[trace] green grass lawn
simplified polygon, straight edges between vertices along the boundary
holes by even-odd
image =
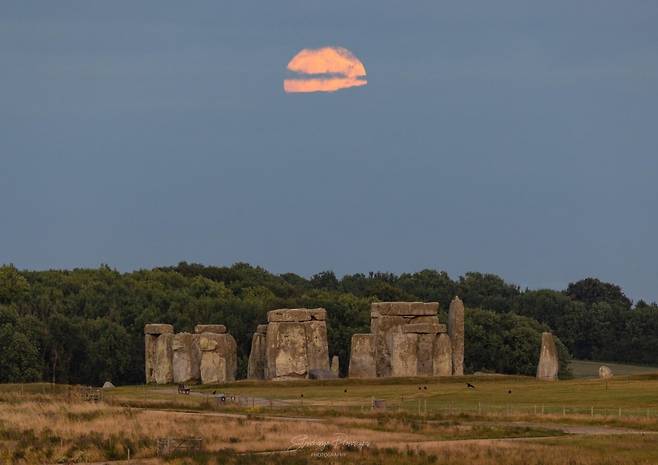
[[[624,376],[654,373],[658,374],[658,367],[633,365],[625,364],[603,362],[580,360],[573,360],[570,365],[570,368],[575,378],[598,378],[598,371],[600,366],[605,365],[609,367],[613,372],[615,376]]]
[[[388,405],[402,406],[404,410],[415,411],[420,407],[432,412],[459,411],[476,412],[478,408],[491,413],[508,408],[529,414],[543,407],[547,413],[559,413],[566,407],[572,413],[585,413],[594,407],[600,415],[604,408],[609,415],[616,415],[619,408],[625,409],[628,415],[631,409],[636,409],[638,416],[650,408],[652,416],[658,416],[658,375],[641,375],[629,377],[615,377],[607,382],[596,379],[578,379],[553,382],[539,381],[531,377],[509,376],[493,376],[449,378],[411,378],[379,380],[353,380],[270,382],[241,381],[225,385],[192,387],[193,391],[208,395],[215,391],[237,396],[263,398],[286,402],[290,407],[315,406],[358,409],[369,408],[372,399],[385,399]],[[198,396],[183,396],[175,394],[173,387],[150,386],[146,387],[119,387],[107,393],[111,397],[150,400],[174,401],[188,404],[201,403],[205,398]],[[467,388],[466,382],[476,385],[475,389]]]

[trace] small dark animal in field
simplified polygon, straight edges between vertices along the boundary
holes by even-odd
[[[423,389],[426,390],[427,390],[427,386],[424,386]]]
[[[216,395],[216,391],[213,391],[212,395],[215,396]]]
[[[422,390],[422,387],[420,386],[419,385],[418,390]]]
[[[508,394],[511,394],[513,392],[510,390],[508,390]]]
[[[347,393],[347,389],[346,390],[345,388],[344,393]]]
[[[467,387],[467,388],[474,389],[475,389],[475,386],[474,385],[470,383],[466,383]]]

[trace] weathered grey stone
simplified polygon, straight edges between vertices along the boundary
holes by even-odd
[[[449,335],[442,333],[435,337],[433,351],[433,376],[451,376],[453,371],[452,368],[452,346]]]
[[[308,369],[330,369],[329,362],[328,345],[326,325],[326,321],[320,321],[315,320],[303,323],[305,328],[306,334],[307,349]]]
[[[326,320],[326,310],[323,308],[313,308],[315,309],[310,309],[308,310],[313,320],[324,321]]]
[[[417,350],[417,376],[433,376],[433,354],[434,340],[436,337],[436,333],[418,333]]]
[[[156,335],[165,334],[173,334],[174,329],[173,325],[167,324],[146,324],[144,328],[144,334]]]
[[[598,371],[598,375],[600,379],[609,379],[613,377],[613,372],[608,366],[602,365],[604,366],[600,366]]]
[[[432,316],[419,316],[411,317],[411,318],[408,323],[411,324],[440,324],[438,317],[438,316],[434,315]]]
[[[226,359],[217,352],[213,351],[204,351],[201,358],[200,371],[202,382],[204,384],[221,384],[226,382],[227,380],[225,376],[227,371],[227,366]]]
[[[408,302],[379,302],[371,304],[371,312],[376,312],[376,314],[383,316],[429,316],[436,315],[438,311],[438,303]]]
[[[391,353],[391,376],[396,377],[408,377],[417,376],[417,370],[418,360],[417,356],[418,342],[419,334],[410,333],[406,334],[397,334],[393,335],[393,347]]]
[[[542,380],[553,381],[557,379],[559,364],[557,351],[553,336],[549,331],[542,333],[540,356],[538,364],[536,377]]]
[[[446,325],[437,324],[419,323],[417,324],[408,324],[402,327],[402,333],[433,334],[446,333]]]
[[[462,301],[456,296],[451,302],[449,307],[448,324],[448,334],[449,334],[452,346],[452,362],[453,374],[457,376],[463,375],[464,361],[464,306]]]
[[[173,383],[183,383],[196,382],[200,380],[201,351],[198,343],[199,335],[184,332],[175,334],[173,338]]]
[[[351,345],[349,369],[349,378],[372,378],[376,377],[375,363],[374,342],[372,334],[353,334],[351,340]]]
[[[173,334],[165,333],[160,335],[156,338],[153,372],[154,381],[158,384],[169,384],[173,382],[173,352],[172,348],[173,338]]]
[[[201,325],[195,325],[195,333],[199,334],[204,332],[211,333],[222,334],[227,333],[227,329],[225,325],[217,324],[205,324]]]
[[[339,361],[339,357],[336,355],[334,355],[331,360],[330,368],[332,373],[337,377],[339,376],[340,370]]]
[[[265,378],[266,350],[266,337],[264,333],[258,331],[252,336],[252,341],[248,364],[248,371],[247,375],[248,379],[257,379],[261,380]],[[268,325],[259,325],[263,327]]]
[[[157,335],[153,335],[146,333],[145,336],[145,381],[147,384],[156,382],[154,373],[155,369],[155,359]]]
[[[257,326],[257,330],[256,331],[257,333],[266,334],[267,330],[267,324],[261,324]]]
[[[308,309],[278,309],[276,310],[269,311],[267,315],[268,319],[268,323],[273,322],[301,322],[308,321],[312,320],[311,313]]]
[[[392,375],[391,368],[391,361],[393,346],[393,337],[397,334],[402,334],[402,327],[406,324],[406,320],[401,316],[386,316],[382,315],[372,320],[371,330],[373,334],[374,341],[375,359],[376,372],[378,377],[387,377]]]
[[[229,334],[203,333],[198,336],[198,344],[201,351],[200,376],[203,384],[216,384],[234,381],[237,369],[237,345],[234,338]]]
[[[266,338],[266,374],[268,379],[295,378],[305,378],[308,372],[307,340],[305,325],[299,322],[269,322]]]

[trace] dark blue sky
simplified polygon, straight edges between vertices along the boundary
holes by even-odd
[[[591,275],[620,284],[632,299],[658,300],[658,4],[654,1],[413,1],[194,1],[79,1],[35,2],[4,0],[0,6],[0,261],[31,269],[108,265],[124,270],[190,261],[222,265],[244,260],[278,272],[314,273],[329,268],[340,274],[376,270],[402,272],[428,267],[447,270],[453,277],[470,270],[493,272],[522,286],[563,288],[568,282]],[[287,61],[303,47],[345,46],[365,63],[369,85],[332,94],[286,95],[281,88]]]

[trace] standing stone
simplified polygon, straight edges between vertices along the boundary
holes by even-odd
[[[159,363],[156,359],[157,352],[156,350],[158,337],[163,334],[173,334],[173,326],[168,324],[146,324],[144,328],[145,340],[145,379],[146,383],[156,383],[156,367]]]
[[[173,338],[173,383],[183,383],[196,382],[200,380],[200,373],[201,353],[198,342],[199,335],[184,332],[175,334]]]
[[[145,334],[145,380],[146,384],[155,383],[155,354],[156,344],[158,336],[150,334]]]
[[[170,333],[159,335],[156,340],[154,361],[153,376],[157,384],[169,384],[173,382],[173,341],[174,335]]]
[[[308,363],[306,337],[306,329],[302,323],[292,322],[269,322],[266,339],[267,379],[305,378],[308,372]]]
[[[393,337],[393,347],[391,353],[391,376],[396,377],[410,377],[417,376],[417,370],[418,360],[417,356],[418,340],[418,334],[412,333],[406,333],[404,334],[395,334]]]
[[[604,365],[605,366],[600,366],[598,371],[598,375],[600,379],[609,379],[613,377],[613,372],[609,367]]]
[[[326,370],[330,369],[329,361],[327,331],[325,321],[314,321],[304,322],[306,335],[308,370],[315,369]]]
[[[448,324],[448,333],[451,341],[452,349],[452,362],[453,374],[461,377],[464,373],[464,306],[462,301],[456,296],[451,302],[449,307]]]
[[[451,376],[453,371],[452,368],[452,346],[449,335],[442,333],[435,338],[433,353],[433,376]]]
[[[266,349],[265,333],[257,330],[253,335],[248,364],[248,373],[247,375],[248,379],[256,379],[261,380],[265,379]]]
[[[340,368],[339,365],[339,357],[335,354],[332,358],[331,362],[331,366],[330,368],[332,373],[337,377],[339,377]]]
[[[433,355],[434,341],[437,334],[423,333],[418,334],[417,349],[417,376],[433,376]]]
[[[203,333],[199,335],[199,347],[201,352],[200,375],[203,384],[219,384],[234,381],[237,369],[237,345],[234,338],[229,334],[207,333]]]
[[[376,377],[375,362],[373,334],[353,334],[351,340],[351,345],[349,369],[349,378],[372,378]]]
[[[558,355],[553,336],[550,332],[543,332],[541,342],[540,356],[536,374],[537,379],[552,381],[556,380],[557,378],[559,366]]]
[[[268,324],[266,325],[263,375],[265,379],[281,379],[308,378],[312,369],[316,373],[330,372],[326,323],[326,310],[321,308],[311,309],[298,308],[300,309],[281,309],[268,312]]]
[[[371,329],[373,334],[374,340],[375,359],[377,376],[382,377],[392,376],[391,359],[393,355],[393,339],[395,335],[402,333],[402,328],[408,321],[402,316],[396,316],[380,315],[371,319]]]

